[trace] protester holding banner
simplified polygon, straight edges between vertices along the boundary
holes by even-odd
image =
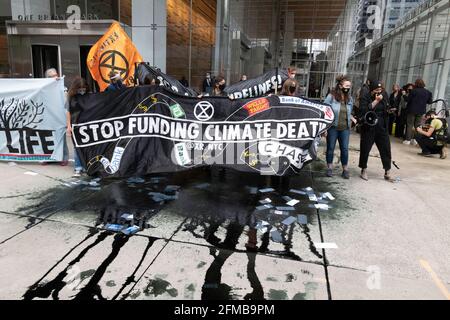
[[[290,96],[295,96],[296,93],[298,88],[298,84],[296,80],[290,79],[289,79],[284,82],[283,87],[281,93],[281,95]]]
[[[333,176],[333,161],[336,142],[339,141],[340,150],[341,152],[342,176],[345,180],[350,178],[348,167],[349,155],[349,142],[351,126],[352,122],[356,123],[356,119],[352,116],[353,104],[353,99],[350,94],[351,86],[352,84],[347,76],[342,75],[336,78],[336,86],[323,102],[332,106],[334,114],[334,121],[327,134],[327,148],[326,153],[327,169],[326,174],[329,178]]]
[[[224,91],[224,90],[226,86],[226,81],[224,77],[219,75],[219,76],[214,79],[214,83],[213,90],[211,95],[214,96],[227,96],[227,95]]]
[[[126,88],[123,84],[121,78],[120,73],[112,71],[111,71],[109,75],[110,80],[110,84],[109,85],[106,89],[105,91],[117,91]]]
[[[78,95],[83,95],[87,93],[89,89],[87,84],[85,80],[81,77],[77,77],[73,81],[68,93],[65,106],[66,110],[69,115],[68,120],[68,129],[67,131],[70,138],[72,136],[71,121],[71,109],[72,111],[75,103],[74,98]],[[77,152],[76,147],[74,150],[74,177],[80,177],[84,169],[80,159]]]
[[[62,166],[67,166],[69,162],[68,160],[69,158],[69,151],[66,138],[64,138],[63,161],[59,163]],[[45,74],[46,78],[52,78],[57,80],[58,82],[61,78],[59,76],[58,72],[55,68],[51,68],[47,70],[46,69]],[[69,133],[70,127],[70,123],[68,122],[67,127],[67,133]],[[70,120],[70,114],[66,112],[68,121]],[[42,165],[47,165],[47,162],[41,162]],[[64,92],[66,92],[68,88],[64,87]],[[67,102],[67,96],[66,98],[65,96],[66,100]]]

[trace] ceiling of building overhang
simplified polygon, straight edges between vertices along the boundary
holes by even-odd
[[[294,17],[293,27],[294,38],[303,39],[322,39],[326,38],[334,26],[345,7],[346,0],[242,0],[230,0],[230,11],[233,19],[243,30],[247,34],[249,38],[269,38],[272,31],[276,32],[277,28],[283,32],[285,28],[285,20],[286,12],[292,12]]]

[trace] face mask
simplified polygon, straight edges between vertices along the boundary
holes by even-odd
[[[296,87],[291,87],[293,86],[289,87],[289,91],[292,95],[293,94],[296,92]]]
[[[350,92],[350,88],[342,88],[342,92],[345,94],[348,94]]]
[[[86,93],[86,89],[81,89],[76,92],[80,95],[85,95]]]

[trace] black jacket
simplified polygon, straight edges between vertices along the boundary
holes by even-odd
[[[422,115],[426,113],[426,108],[427,104],[431,104],[432,102],[432,93],[428,90],[424,88],[416,88],[411,91],[411,92],[408,97],[407,113],[411,114]]]
[[[361,98],[360,108],[360,112],[359,116],[362,117],[370,110],[375,112],[376,113],[378,117],[385,118],[387,115],[387,111],[389,107],[389,103],[388,102],[389,100],[386,92],[382,93],[383,97],[383,101],[382,99],[376,106],[373,110],[371,105],[372,103],[375,99],[371,94],[370,92],[366,92]]]
[[[398,109],[399,107],[402,95],[400,91],[397,96],[396,98],[394,95],[394,93],[390,93],[392,94],[389,96],[389,102],[390,108],[394,108]]]

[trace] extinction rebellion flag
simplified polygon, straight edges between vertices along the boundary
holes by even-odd
[[[120,73],[123,83],[128,86],[134,85],[134,78],[135,64],[144,61],[131,40],[118,22],[114,22],[105,34],[90,50],[87,60],[88,67],[94,80],[96,80],[101,90],[104,91],[110,83],[109,76],[109,72],[114,71]]]
[[[177,95],[163,87],[145,86],[118,91],[87,95],[78,97],[73,115],[73,140],[89,174],[107,177],[122,177],[162,172],[173,172],[203,166],[218,166],[267,175],[285,175],[297,172],[316,157],[317,149],[321,134],[331,126],[334,116],[330,106],[295,97],[275,96],[248,99],[232,100],[220,97],[209,97],[201,99]]]

